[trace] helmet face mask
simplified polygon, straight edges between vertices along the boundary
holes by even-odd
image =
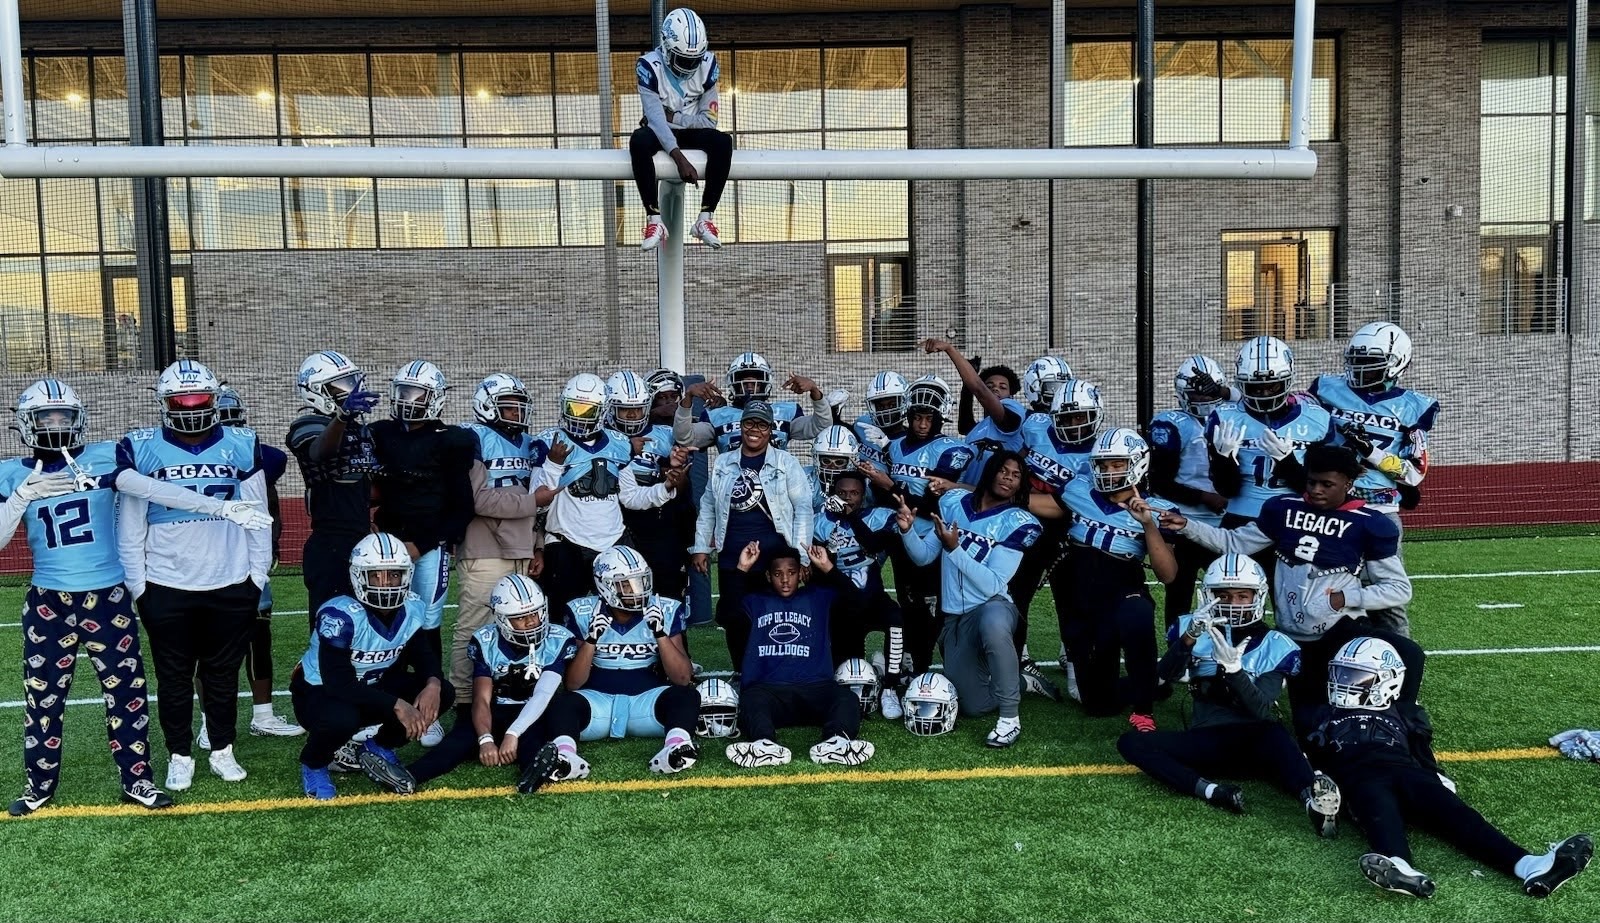
[[[1243,395],[1243,402],[1252,409],[1266,413],[1273,413],[1283,408],[1287,404],[1289,390],[1287,381],[1240,382]]]
[[[1174,392],[1180,407],[1191,415],[1204,420],[1222,403],[1230,398],[1229,390],[1223,380],[1226,374],[1212,358],[1196,354],[1184,360],[1174,377]]]
[[[1294,353],[1282,340],[1264,335],[1247,340],[1240,348],[1235,358],[1234,379],[1242,394],[1242,401],[1249,410],[1268,415],[1275,414],[1288,404],[1294,370]]]
[[[903,376],[894,371],[882,371],[874,376],[865,393],[866,408],[875,425],[887,432],[897,431],[905,422],[907,382]]]
[[[1079,445],[1094,438],[1099,431],[1102,414],[1102,405],[1098,387],[1082,379],[1070,379],[1061,383],[1051,399],[1050,410],[1052,428],[1056,438],[1070,445]]]
[[[224,386],[216,401],[219,423],[224,426],[242,426],[247,425],[247,416],[246,409],[239,395],[230,387]]]
[[[608,392],[604,381],[597,376],[589,373],[580,373],[569,380],[563,388],[560,398],[559,415],[562,429],[570,436],[579,440],[586,440],[595,435],[603,426],[608,410]]]
[[[87,414],[80,399],[68,385],[56,379],[44,379],[28,387],[19,397],[12,426],[16,430],[23,445],[32,449],[48,451],[77,450],[86,442]]]
[[[338,414],[344,401],[352,391],[365,390],[365,377],[363,371],[342,354],[331,350],[313,354],[302,362],[297,378],[297,385],[303,402],[318,413],[329,416]]]
[[[609,425],[624,435],[632,437],[644,434],[651,426],[650,416],[653,394],[646,381],[630,370],[622,370],[613,374],[605,384]]]
[[[638,552],[625,546],[615,546],[595,557],[594,576],[598,594],[604,603],[613,610],[629,612],[642,612],[648,607],[653,596],[653,572]]]
[[[1244,627],[1263,620],[1268,592],[1267,575],[1259,564],[1247,556],[1230,553],[1216,558],[1205,569],[1202,581],[1207,609],[1214,618],[1225,619],[1231,627]],[[1249,602],[1224,601],[1221,596],[1237,594],[1241,591],[1250,591],[1252,595]]]
[[[1371,710],[1387,709],[1399,696],[1406,670],[1405,664],[1394,647],[1384,640],[1361,636],[1348,642],[1332,658],[1328,667],[1328,702],[1336,708]]]
[[[402,422],[421,422],[439,419],[443,408],[445,393],[448,389],[444,375],[433,363],[423,360],[416,360],[401,368],[392,379],[391,398],[393,418]]]
[[[32,447],[54,451],[77,449],[83,444],[84,425],[82,411],[61,407],[48,407],[31,412],[25,432],[31,432]]]
[[[220,424],[217,403],[223,385],[207,367],[192,360],[183,359],[171,365],[161,373],[154,389],[160,406],[163,426],[173,432],[188,435],[206,434]]]
[[[520,574],[509,574],[498,581],[492,589],[489,604],[500,637],[507,643],[522,647],[537,647],[543,643],[549,632],[548,603],[544,593],[532,579]]]
[[[358,371],[345,374],[327,381],[321,385],[322,392],[337,404],[341,404],[351,393],[364,387],[364,375]]]
[[[1044,356],[1030,363],[1022,378],[1022,395],[1029,405],[1030,409],[1039,412],[1047,412],[1052,405],[1056,393],[1062,384],[1072,379],[1072,371],[1066,361],[1054,356]]]
[[[428,419],[428,406],[432,397],[431,390],[421,386],[396,383],[393,389],[394,418],[408,422]]]
[[[1143,482],[1149,468],[1149,448],[1144,439],[1131,429],[1117,428],[1099,436],[1091,451],[1091,465],[1095,489],[1103,494],[1113,494],[1136,487]]]
[[[1346,383],[1355,391],[1377,391],[1393,387],[1410,364],[1412,356],[1412,344],[1409,336],[1395,324],[1380,321],[1367,324],[1355,333],[1344,352]]]
[[[704,738],[735,738],[739,736],[738,721],[739,699],[737,689],[730,683],[720,679],[712,678],[701,682],[697,687],[700,698],[700,705],[695,732],[697,736]]]
[[[766,401],[770,399],[773,382],[773,373],[770,365],[760,353],[746,352],[737,356],[729,363],[724,384],[730,403],[736,407],[743,407],[746,402],[753,400]]]
[[[414,566],[404,544],[388,533],[374,533],[363,538],[352,551],[349,573],[353,594],[357,600],[370,608],[386,611],[400,609],[409,593],[414,571]]]
[[[473,398],[473,414],[480,423],[518,433],[526,433],[531,427],[531,398],[523,382],[514,376],[503,373],[495,373],[483,379],[475,390]]]

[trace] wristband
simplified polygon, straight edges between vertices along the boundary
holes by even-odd
[[[491,745],[494,743],[493,735],[486,733],[478,736],[478,743],[480,746],[488,744]]]

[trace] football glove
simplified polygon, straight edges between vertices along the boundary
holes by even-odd
[[[1211,628],[1212,624],[1210,617],[1200,613],[1196,613],[1191,618],[1185,632],[1186,636],[1192,640],[1197,640]]]
[[[1212,436],[1212,448],[1219,456],[1233,460],[1237,463],[1237,454],[1244,442],[1244,431],[1242,425],[1230,421],[1221,423]]]
[[[223,507],[220,513],[222,517],[250,531],[269,529],[272,525],[273,520],[260,501],[244,501],[223,501]]]
[[[1356,452],[1359,457],[1366,458],[1370,456],[1374,449],[1374,444],[1360,425],[1349,421],[1342,421],[1337,424],[1337,431],[1347,445]]]
[[[1222,632],[1214,625],[1210,625],[1208,631],[1213,643],[1212,659],[1217,663],[1224,673],[1231,673],[1238,672],[1242,666],[1242,653],[1243,643],[1237,647],[1230,644]]]
[[[846,508],[846,502],[837,496],[829,496],[824,502],[823,507],[824,511],[838,515],[844,514]]]
[[[340,407],[339,417],[347,422],[371,411],[377,404],[379,400],[379,395],[375,393],[358,387],[346,396]]]
[[[879,450],[886,450],[891,440],[881,428],[870,424],[863,424],[860,433],[862,440],[871,444]]]
[[[13,492],[13,496],[25,505],[37,500],[49,499],[73,492],[77,488],[72,474],[67,470],[51,474],[43,474],[43,461],[36,461],[33,471]]]
[[[646,609],[644,616],[646,625],[652,633],[662,635],[666,634],[665,613],[661,606],[653,604]]]
[[[1260,448],[1275,461],[1279,461],[1291,455],[1296,447],[1294,441],[1279,434],[1275,429],[1267,428],[1260,440]]]
[[[595,643],[611,628],[611,618],[609,614],[603,611],[595,614],[585,638],[589,643]]]

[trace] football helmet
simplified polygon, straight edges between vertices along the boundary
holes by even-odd
[[[1049,412],[1054,395],[1061,385],[1073,378],[1073,372],[1062,358],[1046,355],[1031,362],[1022,376],[1022,394],[1030,409],[1037,412]]]
[[[219,424],[217,401],[222,385],[218,378],[203,364],[189,359],[180,359],[162,371],[154,388],[160,406],[163,425],[175,433],[196,434],[208,432]]]
[[[836,671],[835,677],[837,682],[847,687],[858,700],[863,718],[868,717],[876,712],[878,705],[878,695],[881,683],[877,672],[868,662],[860,658],[850,658],[840,664]]]
[[[817,471],[818,479],[825,492],[831,488],[834,478],[842,472],[854,469],[860,444],[850,429],[842,425],[833,425],[824,430],[815,441],[813,450],[817,460]]]
[[[958,712],[958,696],[954,684],[941,673],[925,672],[913,678],[902,697],[905,727],[912,733],[921,736],[938,736],[954,729]]]
[[[1397,325],[1386,322],[1372,322],[1356,331],[1344,352],[1345,373],[1347,382],[1353,390],[1380,390],[1393,386],[1411,363],[1412,349],[1410,337]]]
[[[607,406],[607,392],[605,384],[596,374],[580,373],[569,380],[563,388],[560,400],[560,418],[562,428],[571,436],[581,440],[593,436],[602,426]]]
[[[649,373],[644,380],[653,397],[665,393],[672,393],[681,395],[685,388],[683,377],[676,372],[666,368],[659,368]]]
[[[247,411],[239,394],[234,388],[224,383],[219,392],[216,403],[218,412],[219,422],[224,426],[242,426],[247,425]]]
[[[905,422],[907,381],[901,374],[891,371],[881,371],[874,376],[867,389],[865,399],[867,410],[873,421],[880,428],[890,431]]]
[[[917,412],[932,412],[936,417],[935,429],[951,417],[952,411],[951,391],[947,383],[938,375],[929,374],[916,379],[907,386],[906,397],[906,411],[908,415]]]
[[[740,736],[737,723],[739,700],[738,691],[732,683],[715,678],[702,681],[696,688],[700,697],[699,715],[695,730],[696,735],[703,738],[730,738]]]
[[[1340,648],[1329,663],[1328,698],[1333,707],[1372,710],[1384,710],[1398,698],[1407,668],[1395,648],[1388,641],[1367,637],[1353,639]]]
[[[701,65],[708,48],[708,40],[703,22],[697,14],[688,8],[677,8],[668,12],[661,21],[659,50],[662,58],[673,71],[681,77],[689,76]]]
[[[534,580],[522,574],[513,573],[502,577],[492,589],[489,603],[499,634],[507,643],[527,647],[536,647],[543,643],[548,633],[548,602],[544,593]],[[537,615],[537,623],[530,628],[520,629],[513,626],[512,620],[528,617]]]
[[[47,451],[78,450],[85,444],[87,417],[83,403],[72,388],[60,380],[48,378],[36,382],[23,391],[17,402],[13,427],[25,447]]]
[[[1091,463],[1095,489],[1104,494],[1108,494],[1134,487],[1142,482],[1150,466],[1150,455],[1148,443],[1134,430],[1127,428],[1116,428],[1098,436],[1091,450]],[[1127,462],[1120,470],[1112,471],[1105,470],[1106,463],[1121,460]]]
[[[624,369],[613,373],[605,384],[607,399],[609,424],[616,430],[627,436],[641,435],[650,428],[650,412],[653,395],[645,380],[632,371]]]
[[[1266,574],[1259,564],[1248,556],[1229,553],[1217,558],[1206,567],[1202,580],[1205,597],[1204,606],[1214,618],[1236,628],[1250,625],[1263,620],[1268,593],[1268,583]],[[1216,600],[1215,591],[1224,589],[1247,589],[1255,591],[1254,602],[1244,605],[1227,604]]]
[[[1243,402],[1249,409],[1268,414],[1275,413],[1287,404],[1294,372],[1294,356],[1292,350],[1280,339],[1269,336],[1257,336],[1245,342],[1236,354],[1234,378],[1243,395]]]
[[[612,610],[640,612],[647,607],[653,594],[653,574],[647,562],[634,548],[618,545],[601,552],[594,561],[594,579],[599,596]]]
[[[317,412],[329,416],[337,416],[346,397],[354,391],[364,389],[365,377],[361,369],[345,356],[337,351],[327,350],[308,356],[301,365],[297,377],[297,386],[303,402]]]
[[[530,428],[532,402],[530,393],[522,380],[512,374],[496,372],[490,375],[480,382],[473,394],[473,411],[475,419],[486,425],[500,425],[521,432],[527,432]]]
[[[393,418],[405,422],[436,420],[440,418],[448,385],[442,371],[434,364],[425,360],[414,360],[398,370],[392,378],[391,400]]]
[[[767,360],[757,352],[744,352],[735,357],[729,364],[725,380],[725,389],[732,406],[741,407],[748,400],[769,401],[773,385],[773,372]]]
[[[1081,379],[1067,379],[1056,388],[1050,406],[1053,430],[1058,439],[1070,444],[1080,444],[1093,438],[1099,429],[1103,406],[1099,390],[1096,385]]]
[[[1216,361],[1207,356],[1196,354],[1185,358],[1174,375],[1174,392],[1180,408],[1203,421],[1217,406],[1230,398],[1229,390],[1225,382],[1225,373]]]
[[[415,567],[404,543],[391,534],[379,532],[365,536],[356,545],[351,554],[349,569],[350,582],[356,599],[368,606],[382,610],[394,610],[401,606],[409,592]],[[399,575],[396,586],[377,586],[372,579],[379,572],[393,572]]]

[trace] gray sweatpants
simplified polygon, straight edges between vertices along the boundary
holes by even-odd
[[[1021,694],[1020,663],[1013,637],[1019,618],[1017,609],[1009,599],[997,596],[966,613],[945,613],[941,639],[945,674],[955,686],[959,697],[959,713],[964,716],[976,716],[998,711],[1001,717],[1017,717]]]
[[[1411,636],[1409,628],[1408,608],[1405,604],[1394,608],[1369,610],[1368,617],[1374,626],[1393,632],[1407,638]],[[1398,547],[1399,554],[1402,564],[1404,563],[1403,544],[1404,529],[1398,511],[1391,511],[1383,513],[1395,525],[1401,536],[1401,542]]]

